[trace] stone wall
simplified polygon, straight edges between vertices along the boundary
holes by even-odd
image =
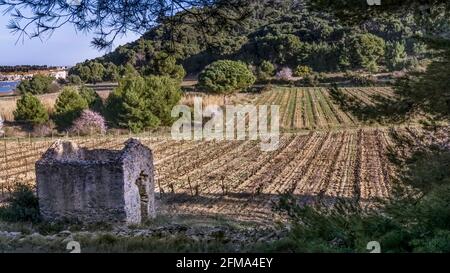
[[[46,220],[53,220],[74,219],[85,222],[116,222],[139,223],[146,218],[151,218],[155,216],[154,201],[154,180],[153,159],[151,150],[143,145],[136,139],[130,139],[125,144],[125,148],[121,151],[97,150],[88,150],[77,147],[73,142],[56,141],[36,164],[37,190],[41,215]]]
[[[126,142],[126,147],[120,158],[123,168],[125,205],[125,209],[127,214],[127,218],[134,222],[139,222],[142,216],[144,210],[147,218],[154,218],[156,214],[155,210],[154,187],[154,175],[153,156],[151,150],[132,139]],[[143,200],[142,195],[146,195],[147,200]]]

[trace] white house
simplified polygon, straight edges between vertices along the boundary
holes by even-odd
[[[50,75],[57,79],[66,79],[67,77],[67,71],[65,70],[59,70],[57,71],[52,71],[51,70]]]

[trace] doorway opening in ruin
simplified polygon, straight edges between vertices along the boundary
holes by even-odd
[[[140,200],[141,216],[141,220],[147,219],[148,217],[148,203],[149,199],[147,189],[148,182],[149,176],[143,172],[141,172],[138,178],[135,183],[137,185],[139,193]]]

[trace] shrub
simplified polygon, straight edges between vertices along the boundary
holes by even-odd
[[[106,126],[105,119],[98,113],[94,112],[90,110],[83,110],[80,117],[74,121],[70,131],[73,132],[84,135],[90,135],[95,133],[98,134],[102,134],[106,133]]]
[[[403,43],[399,42],[387,42],[386,44],[385,61],[387,66],[389,70],[393,71],[398,70],[404,69],[406,65],[407,55],[405,50],[405,46]]]
[[[86,100],[82,97],[74,87],[65,87],[57,99],[55,105],[54,120],[56,124],[60,129],[64,129],[72,125],[72,122],[80,116],[82,111],[88,108],[88,104]]]
[[[294,75],[298,77],[305,77],[312,74],[313,72],[313,70],[308,66],[302,65],[300,65],[296,67]]]
[[[290,68],[286,67],[284,67],[276,74],[276,78],[279,80],[290,81],[293,79],[292,76],[292,70]]]
[[[30,93],[26,93],[17,101],[16,105],[16,109],[13,113],[15,120],[21,122],[27,122],[36,125],[42,124],[48,121],[49,117],[47,112],[40,100]]]
[[[85,99],[88,105],[89,109],[90,109],[96,112],[102,113],[104,107],[102,99],[94,89],[83,86],[79,89],[79,93],[83,99]]]
[[[50,119],[50,121],[43,124],[35,125],[33,128],[32,133],[31,133],[33,137],[40,137],[51,136],[55,127],[55,125]]]
[[[83,83],[80,77],[81,76],[75,75],[71,75],[68,77],[68,81],[70,84],[77,85],[81,85]]]
[[[366,67],[367,71],[369,71],[371,73],[376,73],[380,71],[380,69],[378,65],[374,62],[369,62],[371,63],[368,63]]]
[[[349,79],[352,84],[358,86],[373,86],[377,85],[378,82],[376,77],[363,75],[359,74],[360,73],[347,72],[345,75],[346,78]]]
[[[51,77],[42,75],[35,75],[32,79],[28,80],[24,80],[20,82],[16,89],[20,94],[30,93],[35,95],[40,94],[49,93],[55,89],[51,90],[52,84],[55,78]]]
[[[419,60],[415,57],[411,57],[413,58],[408,58],[405,62],[405,68],[409,70],[420,70],[420,64]]]
[[[11,195],[8,199],[8,205],[0,208],[0,219],[7,221],[13,222],[26,221],[36,222],[40,220],[38,200],[33,191],[29,186],[19,185],[15,191]]]
[[[113,125],[130,129],[134,132],[139,132],[146,128],[153,128],[162,125],[170,125],[172,121],[171,112],[172,108],[179,102],[181,98],[180,85],[178,80],[163,76],[152,76],[144,78],[139,76],[128,76],[119,83],[119,87],[113,91],[106,101],[106,112],[107,118]]]
[[[271,77],[274,76],[275,72],[275,67],[271,62],[267,61],[263,61],[259,66],[257,70],[258,78],[262,80],[266,80]]]
[[[199,76],[199,82],[198,86],[199,88],[209,92],[223,94],[231,94],[240,91],[253,85],[256,79],[255,77],[248,67],[243,63],[238,61],[224,60],[220,60],[209,65],[203,70]]]
[[[317,74],[309,74],[305,76],[304,81],[305,85],[309,86],[314,87],[320,84],[320,76]]]

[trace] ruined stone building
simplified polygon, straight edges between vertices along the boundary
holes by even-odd
[[[125,144],[124,149],[119,151],[111,150],[90,150],[78,147],[75,143],[61,140],[55,142],[36,164],[37,191],[41,215],[46,220],[59,220],[68,219],[86,222],[122,222],[130,224],[136,224],[147,218],[155,217],[154,190],[154,171],[152,151],[135,139],[129,139]]]

